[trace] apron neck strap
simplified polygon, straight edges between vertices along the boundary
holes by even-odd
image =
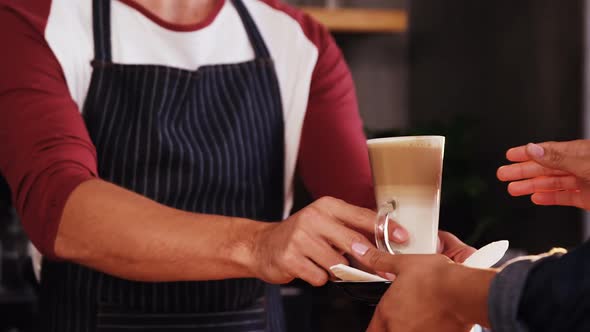
[[[110,12],[111,4],[111,0],[93,0],[93,29],[95,60],[107,62],[111,62],[112,58],[111,45],[111,17]]]
[[[93,30],[94,44],[95,60],[110,62],[112,61],[111,39],[111,0],[93,0]],[[241,19],[257,58],[270,58],[270,53],[263,38],[257,26],[242,0],[232,0],[233,3]]]
[[[270,58],[270,53],[262,36],[257,26],[242,0],[232,0],[233,4],[242,20],[244,27],[247,33],[255,53],[256,58]]]

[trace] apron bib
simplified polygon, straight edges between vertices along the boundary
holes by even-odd
[[[83,114],[88,130],[97,150],[100,177],[171,207],[194,212],[242,217],[262,221],[280,221],[283,215],[284,145],[283,113],[278,82],[271,57],[259,30],[241,0],[231,1],[241,19],[255,53],[255,59],[244,63],[204,66],[195,71],[154,65],[128,65],[113,63],[111,57],[110,0],[93,0],[93,21],[95,58],[92,62],[93,72]],[[73,263],[44,260],[42,270],[41,293],[42,331],[100,331],[284,331],[284,324],[279,288],[255,279],[239,279],[212,281],[160,283],[135,282],[121,279]]]

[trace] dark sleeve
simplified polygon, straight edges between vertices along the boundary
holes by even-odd
[[[358,110],[358,104],[352,76],[340,50],[329,32],[322,26],[308,18],[309,22],[303,22],[304,30],[317,47],[319,55],[312,77],[308,106],[303,125],[298,163],[298,171],[306,187],[314,197],[331,196],[339,198],[356,205],[371,208],[375,208],[375,202],[367,147],[361,119]]]
[[[567,254],[552,253],[531,259],[524,259],[506,266],[493,281],[490,289],[489,304],[489,317],[494,332],[509,332],[532,331],[536,332],[553,331],[590,331],[590,242],[587,242],[579,248]]]
[[[577,249],[560,257],[555,255],[540,261],[532,268],[527,280],[519,307],[518,318],[532,331],[538,332],[549,331],[590,331],[590,241]]]
[[[44,2],[29,2],[7,2],[20,5],[8,6],[5,1],[0,3],[0,40],[3,45],[0,64],[0,171],[10,186],[13,203],[28,235],[37,248],[46,256],[54,257],[54,244],[62,212],[69,195],[80,183],[96,176],[96,154],[77,106],[70,96],[61,67],[45,40],[43,35],[44,23],[35,10],[50,10],[37,5]],[[28,12],[25,4],[34,3]]]

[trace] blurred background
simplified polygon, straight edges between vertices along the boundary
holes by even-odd
[[[362,117],[369,137],[422,134],[438,134],[447,136],[440,227],[454,233],[475,247],[500,239],[510,239],[512,256],[541,252],[556,246],[571,248],[583,241],[590,232],[585,215],[573,208],[534,207],[527,198],[512,198],[507,195],[505,185],[495,179],[495,170],[505,162],[504,154],[507,148],[533,141],[568,140],[587,136],[588,92],[586,83],[590,75],[586,65],[588,56],[589,0],[490,0],[289,0],[291,4],[301,7],[329,27],[343,51],[355,79]],[[0,331],[28,331],[36,310],[35,284],[27,252],[27,242],[11,206],[7,187],[0,180]],[[338,289],[328,286],[317,289],[297,283],[283,288],[290,331],[362,331],[373,308],[349,298]],[[309,199],[301,186],[298,197],[300,207]]]

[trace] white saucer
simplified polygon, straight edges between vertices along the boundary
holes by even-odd
[[[463,264],[466,266],[476,268],[489,268],[493,266],[502,259],[506,252],[509,247],[509,241],[505,240],[493,242],[483,247],[478,250],[464,261]]]
[[[473,268],[489,268],[493,266],[502,259],[509,247],[509,241],[505,240],[493,242],[483,247],[478,250],[465,260],[464,265]],[[352,267],[343,264],[339,264],[331,267],[330,269],[334,275],[343,281],[352,282],[364,282],[389,281],[381,277]]]

